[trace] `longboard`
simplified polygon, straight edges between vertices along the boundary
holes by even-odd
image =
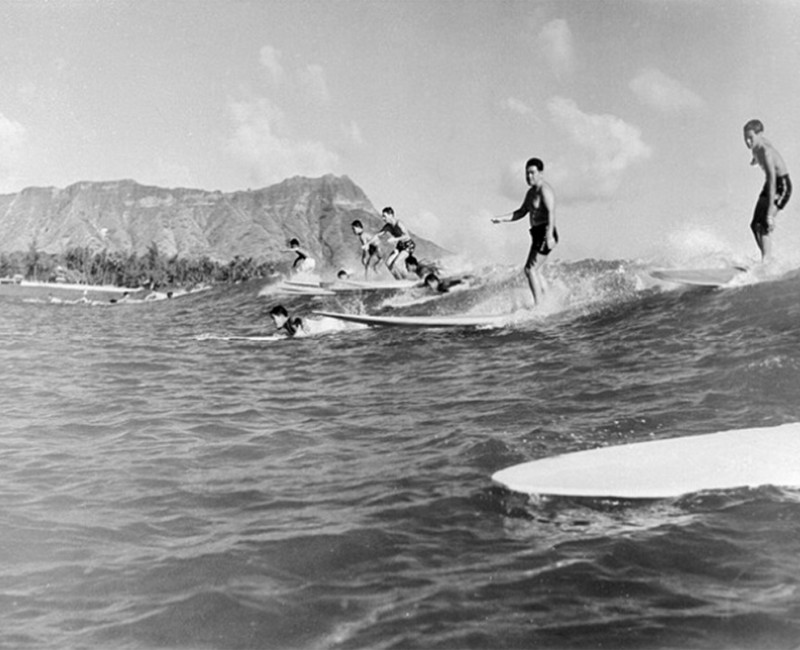
[[[800,422],[773,427],[744,429],[586,450],[523,463],[496,472],[491,479],[513,491],[530,494],[637,499],[669,498],[700,491],[753,487],[767,484],[787,487],[800,486]]]
[[[676,283],[698,286],[715,287],[721,287],[731,282],[734,278],[747,270],[741,267],[730,267],[728,268],[688,269],[676,269],[654,270],[650,271],[650,275],[658,279]]]
[[[336,296],[335,292],[330,290],[321,288],[317,289],[310,288],[306,289],[291,287],[281,287],[277,293],[296,296]]]
[[[489,316],[377,316],[320,311],[315,311],[316,314],[345,321],[376,326],[425,327],[483,327],[500,325],[502,321],[501,317]]]
[[[394,290],[394,291],[412,288],[420,285],[421,283],[417,281],[407,280],[403,280],[366,282],[351,281],[339,281],[330,285],[328,288],[338,293],[341,292],[363,291]]]
[[[344,292],[381,291],[394,290],[401,290],[421,286],[419,281],[403,280],[365,282],[346,280],[339,280],[332,282],[313,283],[304,281],[284,280],[281,284],[285,291],[291,291],[316,292],[320,295],[333,295]]]
[[[286,281],[273,285],[269,285],[261,289],[258,296],[278,295],[301,296],[332,296],[336,295],[333,291],[324,288],[319,285],[296,283]]]
[[[285,279],[287,280],[282,280],[280,284],[308,288],[317,289],[322,288],[322,284],[318,281],[303,280],[299,280]]]

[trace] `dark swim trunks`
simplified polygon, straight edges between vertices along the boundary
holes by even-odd
[[[532,245],[531,249],[537,253],[543,255],[547,255],[551,252],[551,248],[547,244],[547,234],[548,224],[534,225],[530,230],[532,241]],[[558,242],[558,234],[557,229],[554,229],[553,235],[556,242]]]
[[[763,234],[768,234],[770,230],[767,220],[768,210],[769,207],[768,202],[769,188],[765,185],[758,199],[751,224],[751,229],[761,232]],[[788,174],[776,178],[776,194],[774,202],[779,211],[784,208],[790,199],[792,192],[792,186],[790,178]]]

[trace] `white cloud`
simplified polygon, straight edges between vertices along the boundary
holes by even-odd
[[[651,148],[642,140],[640,130],[613,115],[583,113],[572,100],[556,96],[547,103],[553,122],[569,135],[572,151],[565,151],[565,159],[560,162],[561,172],[565,177],[567,195],[576,198],[594,198],[611,196],[617,189],[626,170],[632,165],[651,156]]]
[[[319,103],[327,105],[330,101],[330,95],[322,66],[315,64],[311,64],[299,73],[299,78],[300,82],[310,97]]]
[[[229,107],[234,125],[234,132],[228,142],[228,149],[246,169],[250,181],[253,185],[274,183],[295,175],[318,176],[337,171],[340,163],[339,156],[327,149],[322,142],[294,139],[289,132],[283,112],[265,97],[251,102],[231,102]]]
[[[629,87],[641,102],[657,110],[670,113],[676,113],[685,110],[701,109],[706,105],[701,97],[674,79],[654,68],[643,69],[630,83]]]
[[[502,102],[502,106],[508,110],[523,115],[528,115],[532,113],[532,108],[520,100],[514,97],[510,97]]]
[[[299,70],[286,70],[282,64],[282,52],[269,45],[264,45],[259,52],[259,62],[267,70],[272,81],[277,85],[288,81],[304,92],[307,98],[324,105],[329,104],[331,97],[323,67],[317,64],[309,64]]]
[[[355,121],[351,121],[349,125],[345,125],[343,128],[346,137],[349,142],[357,146],[362,146],[366,143],[359,125]]]
[[[429,239],[436,240],[440,239],[446,232],[442,221],[434,212],[424,209],[419,212],[417,216],[409,218],[409,224],[412,230]]]
[[[285,75],[283,67],[280,62],[281,54],[277,49],[269,45],[264,45],[259,52],[259,60],[262,66],[267,69],[272,79],[275,83],[279,83],[283,81]]]
[[[0,114],[0,175],[5,178],[11,174],[21,158],[27,138],[27,130],[23,125]]]
[[[562,19],[556,19],[545,24],[538,36],[538,42],[541,51],[549,63],[554,73],[559,77],[572,71],[573,65],[573,48],[571,31],[566,21]]]

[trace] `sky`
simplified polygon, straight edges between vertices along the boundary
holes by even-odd
[[[545,177],[554,189],[560,243],[553,256],[567,261],[588,258],[675,261],[695,254],[757,256],[748,224],[764,178],[743,142],[742,127],[751,117],[763,120],[766,134],[800,178],[800,3],[789,0],[212,0],[0,0],[0,193],[13,193],[29,186],[65,187],[76,182],[127,179],[150,185],[232,191],[264,187],[294,176],[348,175],[379,209],[390,204],[410,229],[477,263],[522,264],[529,244],[526,221],[493,225],[489,218],[516,210],[525,195],[524,162],[533,155],[545,161]],[[800,250],[800,193],[780,216],[775,238],[778,254]]]

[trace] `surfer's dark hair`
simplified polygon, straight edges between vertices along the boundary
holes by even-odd
[[[743,130],[746,132],[748,131],[752,131],[755,133],[761,133],[764,129],[764,125],[760,120],[756,119],[752,119],[746,123]]]
[[[393,215],[395,214],[393,208],[388,206],[383,208],[382,213],[389,213]]]
[[[541,159],[537,158],[530,158],[526,163],[525,170],[532,166],[536,167],[540,171],[544,171],[544,163]]]
[[[289,246],[291,246],[295,245],[299,246],[300,244],[299,240],[295,238],[292,238],[289,242]]]
[[[355,220],[351,222],[351,227],[355,227],[362,228],[363,230],[363,225],[361,221],[359,220]]]
[[[405,263],[406,267],[413,265],[418,267],[419,266],[419,262],[416,257],[412,255],[408,255],[406,258]]]
[[[436,273],[431,272],[426,275],[424,279],[424,283],[427,285],[435,281],[440,283],[440,279]]]
[[[288,317],[288,312],[283,305],[274,306],[270,312],[271,316],[275,315]]]

